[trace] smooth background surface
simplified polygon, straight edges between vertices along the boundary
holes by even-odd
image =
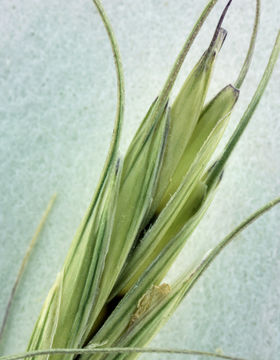
[[[1,123],[0,132],[0,289],[0,313],[2,315],[22,258],[49,199],[54,192],[58,193],[57,202],[39,241],[15,298],[1,351],[8,353],[16,353],[24,350],[43,301],[62,264],[72,238],[91,197],[103,164],[110,140],[115,111],[116,85],[113,63],[108,39],[95,9],[90,0],[68,1],[2,0],[0,4],[0,81],[1,85],[0,102]],[[280,208],[273,210],[243,233],[217,260],[193,289],[173,317],[150,346],[189,348],[213,351],[220,349],[226,353],[253,359],[278,359],[280,350],[279,269],[280,242],[279,233]],[[230,161],[214,202],[173,268],[169,277],[175,276],[188,268],[250,213],[280,194],[279,127],[280,62],[272,79],[253,119]],[[137,0],[119,1],[105,0],[104,5],[112,22],[120,47],[125,71],[126,89],[126,116],[122,149],[126,148],[136,128],[148,107],[157,95],[186,36],[205,5],[206,1]],[[214,93],[227,84],[235,80],[246,52],[254,15],[254,1],[234,0],[224,25],[229,33],[218,60],[210,93]],[[260,30],[254,59],[226,137],[230,134],[247,105],[262,74],[275,38],[280,17],[279,0],[263,1]],[[208,20],[188,57],[177,84],[177,88],[209,42],[225,2],[221,0]],[[170,359],[175,357],[144,355],[143,359]]]

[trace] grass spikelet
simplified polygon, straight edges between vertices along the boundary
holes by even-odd
[[[252,58],[260,15],[260,4],[257,0],[255,21],[248,52],[235,84],[229,84],[219,91],[209,102],[205,103],[217,56],[226,38],[226,30],[221,27],[232,0],[227,4],[219,20],[210,44],[186,79],[172,103],[169,98],[182,64],[194,40],[216,1],[209,1],[182,48],[161,91],[150,107],[125,154],[120,154],[119,148],[124,112],[124,86],[122,65],[118,48],[111,25],[99,0],[93,0],[105,26],[111,45],[115,62],[118,86],[118,100],[114,130],[110,149],[95,193],[83,220],[74,238],[63,266],[45,301],[27,347],[30,357],[37,360],[41,356],[48,360],[72,360],[79,353],[79,360],[131,360],[136,358],[142,349],[155,335],[177,308],[200,277],[221,251],[243,229],[262,214],[280,202],[278,198],[266,205],[243,222],[215,247],[207,252],[196,267],[180,276],[172,283],[165,283],[164,277],[206,212],[219,186],[229,158],[251,118],[265,90],[280,52],[280,32],[277,37],[262,78],[252,99],[229,141],[216,161],[210,162],[227,126],[237,101]],[[181,353],[234,359],[227,355],[187,351]],[[9,360],[7,356],[0,360]]]

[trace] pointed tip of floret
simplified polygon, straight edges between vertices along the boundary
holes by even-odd
[[[226,86],[231,89],[232,89],[232,90],[235,94],[239,94],[240,93],[240,89],[236,88],[233,84],[230,84]]]
[[[216,40],[219,35],[222,31],[226,37],[226,30],[221,27],[224,19],[231,3],[232,1],[233,0],[229,0],[229,1],[223,11],[220,18],[214,33],[211,43],[210,48],[216,43]],[[224,38],[225,40],[225,37]]]

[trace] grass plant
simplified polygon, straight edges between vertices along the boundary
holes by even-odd
[[[280,202],[279,198],[273,200],[248,218],[213,249],[208,252],[194,269],[180,275],[174,283],[168,284],[163,281],[166,274],[207,210],[221,181],[229,158],[250,120],[260,100],[270,78],[280,50],[280,36],[279,32],[263,76],[249,105],[220,156],[214,162],[212,157],[226,128],[240,94],[240,90],[249,68],[255,45],[260,13],[260,2],[256,1],[256,16],[248,52],[235,84],[229,84],[219,91],[209,102],[205,102],[215,62],[227,35],[222,23],[232,1],[228,1],[207,48],[188,76],[173,103],[169,100],[172,89],[183,62],[195,38],[217,0],[209,1],[186,41],[161,91],[148,110],[125,155],[120,155],[119,146],[124,114],[124,85],[122,65],[116,40],[109,21],[99,0],[93,0],[106,28],[114,56],[118,85],[118,101],[114,131],[110,149],[95,193],[84,218],[74,238],[61,271],[49,293],[36,323],[25,354],[0,357],[0,360],[13,360],[25,357],[61,360],[68,360],[78,357],[82,360],[113,359],[134,359],[143,351],[209,356],[227,359],[239,359],[231,356],[188,350],[144,349],[146,345],[171,316],[196,282],[221,251],[239,232],[265,212]],[[17,284],[17,279],[1,330],[2,336],[10,306]]]

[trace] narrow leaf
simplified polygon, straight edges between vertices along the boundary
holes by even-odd
[[[21,264],[15,281],[12,289],[4,315],[0,330],[0,342],[3,335],[6,327],[12,303],[18,287],[22,278],[22,276],[29,261],[31,253],[35,246],[37,242],[38,238],[41,233],[47,219],[54,204],[56,197],[55,193],[51,198],[44,213],[36,230],[27,249]]]

